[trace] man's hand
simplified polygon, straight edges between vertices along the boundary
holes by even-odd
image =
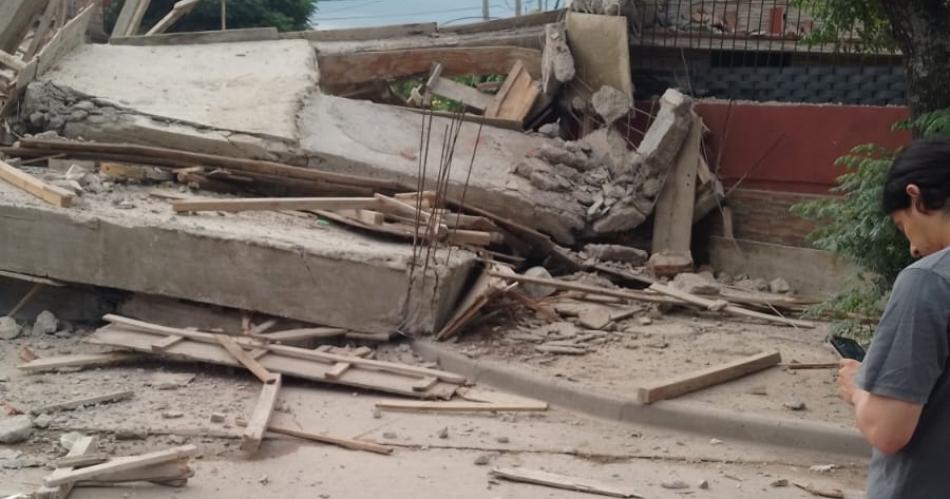
[[[842,359],[839,363],[839,368],[837,378],[837,382],[839,397],[850,405],[855,405],[854,396],[856,389],[853,379],[861,365],[858,361],[851,359]]]

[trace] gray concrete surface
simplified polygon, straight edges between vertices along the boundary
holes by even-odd
[[[432,331],[447,317],[468,275],[474,257],[463,251],[454,251],[451,263],[444,266],[446,255],[439,253],[440,266],[432,266],[425,279],[417,278],[412,292],[407,294],[412,247],[406,244],[375,239],[310,218],[269,212],[252,212],[223,216],[207,213],[190,216],[175,215],[166,201],[150,197],[146,188],[128,186],[110,193],[84,195],[69,209],[54,208],[4,183],[0,185],[0,260],[6,270],[50,277],[60,280],[187,299],[366,332],[390,332],[401,326],[408,332]]]
[[[316,56],[310,44],[302,39],[223,44],[141,47],[87,44],[79,47],[41,79],[62,84],[84,93],[110,100],[145,113],[197,123],[216,128],[290,138],[296,138],[296,114],[305,95],[314,90],[317,79]]]

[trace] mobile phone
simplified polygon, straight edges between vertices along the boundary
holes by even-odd
[[[853,339],[840,336],[831,336],[829,340],[830,343],[837,353],[843,358],[856,360],[860,362],[864,359],[866,353],[864,348]]]

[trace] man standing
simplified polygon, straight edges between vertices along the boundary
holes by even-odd
[[[857,427],[874,449],[868,476],[868,499],[928,499],[950,497],[950,375],[948,369],[950,354],[950,180],[950,139],[928,139],[913,142],[897,156],[888,173],[883,193],[882,207],[908,239],[912,255],[920,259],[902,271],[895,282],[890,299],[864,362],[843,359],[839,370],[838,385],[840,397],[854,407]]]

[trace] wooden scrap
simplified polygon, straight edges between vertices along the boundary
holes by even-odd
[[[180,460],[134,469],[103,474],[93,479],[80,481],[77,485],[92,487],[111,486],[118,483],[141,482],[150,482],[165,486],[180,487],[185,485],[188,479],[195,475],[186,458]],[[113,458],[106,462],[121,462],[129,458]]]
[[[172,45],[189,45],[204,44],[278,40],[281,36],[275,27],[248,28],[157,34],[149,36],[113,36],[108,42],[113,45],[151,46]]]
[[[183,458],[194,456],[199,452],[195,445],[186,445],[170,449],[134,456],[122,458],[117,458],[101,464],[83,468],[70,470],[57,470],[52,474],[44,478],[44,485],[51,487],[68,483],[94,479],[109,474],[149,467],[154,465],[177,461]]]
[[[492,96],[485,94],[474,88],[441,76],[442,70],[442,65],[436,62],[425,85],[425,89],[432,94],[447,98],[460,103],[468,107],[484,111],[491,105],[493,100]]]
[[[382,410],[409,412],[497,412],[514,412],[545,411],[549,408],[547,402],[531,401],[508,403],[455,402],[431,402],[409,401],[376,402],[375,407]]]
[[[278,323],[277,319],[270,319],[261,323],[249,328],[244,329],[246,335],[251,336],[259,335],[264,333],[274,327]]]
[[[76,482],[67,482],[54,486],[43,485],[34,493],[35,499],[67,499],[73,488]],[[65,458],[68,459],[76,459],[88,455],[96,449],[96,438],[93,436],[82,436],[76,440]],[[65,475],[73,471],[75,467],[59,467],[49,476],[55,479]]]
[[[279,381],[279,376],[270,372],[260,364],[257,360],[253,358],[239,345],[230,337],[225,335],[218,334],[214,335],[217,342],[233,357],[259,379],[262,383],[267,384],[273,383]]]
[[[38,20],[36,27],[33,32],[33,39],[24,54],[23,59],[28,60],[32,59],[41,46],[44,44],[51,28],[56,22],[56,10],[61,10],[62,4],[62,0],[51,0],[47,2],[46,8]]]
[[[146,32],[145,36],[151,36],[163,33],[172,25],[180,19],[192,11],[199,0],[180,0],[174,4],[172,10],[160,20],[150,29]]]
[[[30,290],[5,314],[10,317],[13,317],[35,297],[46,285],[42,283],[34,283]]]
[[[639,402],[645,404],[651,404],[657,401],[673,398],[695,391],[720,384],[776,365],[781,362],[781,356],[779,352],[775,351],[753,355],[724,364],[681,375],[665,381],[639,388],[638,393]]]
[[[111,37],[126,37],[136,35],[143,18],[151,0],[125,0],[113,29]]]
[[[257,211],[300,210],[328,210],[351,209],[379,209],[384,205],[376,198],[328,198],[255,198],[217,199],[190,199],[171,202],[174,212],[222,211],[226,212]]]
[[[820,488],[812,484],[804,484],[793,482],[793,485],[817,497],[822,497],[834,499],[845,499],[845,494],[839,489],[828,489]]]
[[[87,454],[89,455],[77,456],[67,456],[57,460],[53,463],[53,467],[58,469],[62,468],[85,467],[103,463],[108,461],[110,457],[104,454]]]
[[[436,335],[436,340],[444,340],[454,335],[478,314],[481,309],[496,297],[505,292],[507,288],[504,280],[498,278],[503,278],[514,273],[503,267],[497,266],[490,271],[486,269],[482,271],[466,295],[459,304],[454,315],[450,318]]]
[[[61,368],[82,367],[96,367],[133,361],[141,359],[140,355],[134,353],[120,352],[105,352],[107,353],[85,354],[80,354],[50,357],[38,358],[16,366],[21,370],[29,372],[37,372],[53,370]]]
[[[491,118],[502,118],[523,121],[531,109],[540,94],[540,89],[525,68],[521,61],[516,61],[501,88],[485,111],[485,116]]]
[[[158,352],[164,351],[178,343],[184,340],[184,337],[177,335],[171,335],[159,340],[152,345],[152,350]]]
[[[781,366],[793,370],[807,370],[830,369],[836,369],[840,367],[839,362],[829,363],[794,363],[784,364]]]
[[[351,450],[358,450],[371,452],[384,455],[392,454],[393,448],[370,441],[337,437],[325,434],[314,433],[268,424],[267,431],[271,433],[296,437],[297,438],[334,445]]]
[[[119,180],[134,181],[139,182],[148,180],[161,181],[172,180],[172,175],[167,171],[154,166],[137,165],[117,162],[103,161],[99,168],[99,174]]]
[[[329,370],[328,369],[324,375],[327,379],[335,380],[339,379],[342,375],[352,367],[352,364],[345,362],[336,362]],[[412,384],[412,389],[416,392],[416,384]]]
[[[64,189],[48,184],[37,178],[21,170],[10,165],[3,161],[0,161],[0,179],[54,206],[63,207],[67,207],[71,206],[74,194]]]
[[[543,471],[520,468],[501,468],[490,471],[493,476],[504,479],[587,493],[622,498],[640,498],[644,497],[633,492],[604,483],[593,480]]]
[[[0,49],[10,54],[16,53],[23,39],[30,29],[35,18],[47,4],[47,0],[5,0],[0,3]]]
[[[421,379],[415,383],[412,387],[413,390],[423,392],[427,391],[438,383],[438,379],[433,377],[427,377]]]
[[[340,337],[345,335],[348,331],[346,329],[327,327],[318,327],[316,328],[303,328],[286,330],[267,333],[249,334],[249,336],[269,342],[285,344],[292,344],[307,343],[316,340],[321,340]]]
[[[132,398],[134,395],[134,391],[119,391],[106,394],[76,399],[70,401],[52,404],[33,409],[30,412],[35,415],[40,414],[67,411],[86,406],[118,402]]]
[[[380,40],[391,38],[398,38],[419,35],[428,35],[438,31],[438,25],[433,22],[393,25],[338,29],[302,31],[282,33],[281,38],[302,39],[324,42]]]
[[[275,377],[273,382],[264,384],[254,410],[246,428],[242,434],[241,449],[246,452],[252,453],[258,451],[273,413],[282,383],[282,378],[278,373]]]
[[[703,307],[709,310],[716,310],[721,308],[723,312],[734,315],[758,319],[787,326],[806,328],[815,328],[814,323],[807,321],[789,319],[775,315],[767,314],[747,309],[725,302],[724,306],[720,307],[723,301],[704,298],[680,290],[671,286],[658,283],[654,283],[649,289],[658,293],[676,298],[684,302]]]

